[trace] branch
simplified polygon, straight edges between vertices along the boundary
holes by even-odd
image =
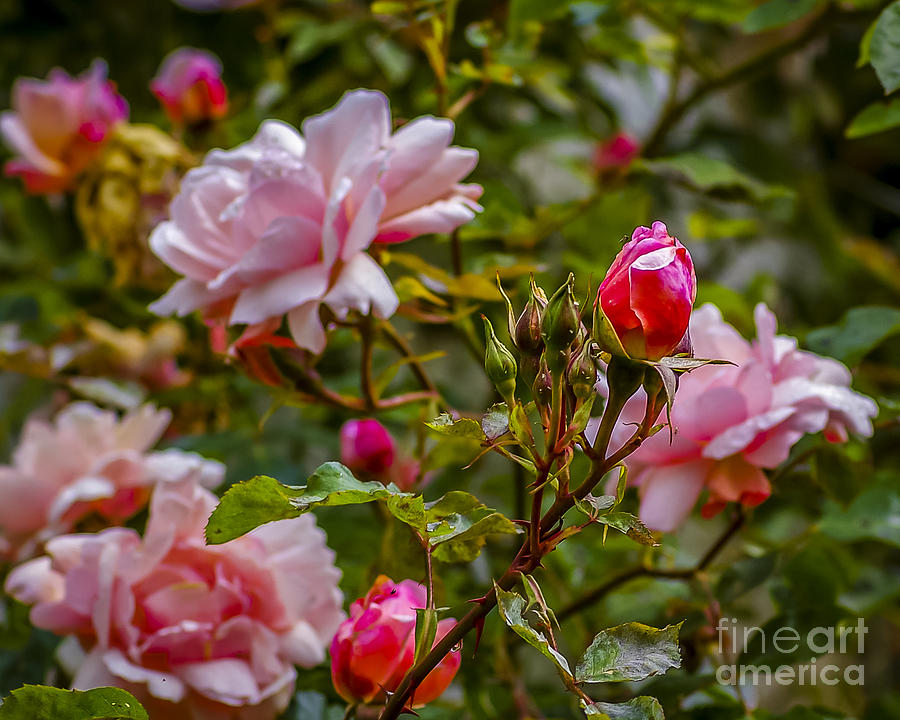
[[[803,47],[818,35],[838,13],[829,8],[824,11],[809,23],[805,29],[788,41],[765,50],[756,56],[698,84],[684,99],[667,105],[645,145],[642,153],[646,158],[658,154],[667,134],[682,118],[691,107],[706,96],[727,86],[747,80],[773,63]]]
[[[739,505],[738,510],[734,518],[724,532],[707,551],[694,568],[668,570],[639,566],[627,570],[613,577],[597,587],[580,596],[556,613],[558,620],[561,622],[598,602],[613,590],[626,583],[638,577],[655,577],[684,580],[691,580],[706,569],[728,542],[744,524],[745,516]]]

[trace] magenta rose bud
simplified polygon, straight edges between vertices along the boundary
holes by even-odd
[[[387,472],[395,462],[395,443],[387,429],[375,419],[349,420],[342,427],[340,432],[341,454],[341,462],[352,470],[378,475]]]
[[[377,704],[384,702],[386,693],[393,693],[414,662],[416,609],[426,607],[426,587],[409,579],[396,583],[382,574],[365,597],[355,601],[350,608],[350,617],[340,625],[331,645],[332,681],[337,692],[350,703]],[[460,666],[461,650],[453,649],[426,677],[413,694],[409,703],[410,707],[421,707],[439,697],[448,687]],[[435,644],[455,625],[455,620],[448,618],[438,622]]]
[[[189,48],[178,48],[165,58],[150,86],[152,91],[160,101],[173,124],[197,125],[223,117],[228,110],[227,91],[221,77],[222,67],[218,59],[208,51]]]
[[[696,293],[696,279],[692,260],[686,248],[675,238],[670,236],[664,223],[658,221],[653,223],[652,228],[638,227],[615,259],[599,289],[598,300],[604,313],[612,325],[624,349],[630,357],[654,360],[672,354],[682,340],[687,330]]]
[[[594,167],[601,172],[627,167],[638,155],[640,151],[640,145],[637,139],[625,131],[619,131],[598,145],[594,154]]]
[[[20,78],[15,82],[12,92],[12,110],[0,114],[0,135],[17,156],[8,162],[4,169],[8,176],[21,176],[29,193],[55,193],[70,189],[74,179],[94,158],[115,125],[128,117],[128,107],[124,99],[116,93],[114,84],[107,79],[107,65],[101,60],[95,60],[88,70],[74,78],[58,68],[51,71],[46,80]]]

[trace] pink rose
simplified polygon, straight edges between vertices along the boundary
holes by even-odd
[[[114,412],[104,411],[86,402],[76,402],[61,410],[52,424],[37,418],[28,420],[10,466],[0,466],[0,555],[20,560],[32,555],[43,542],[54,536],[71,530],[90,514],[101,518],[108,524],[117,524],[125,521],[145,506],[155,484],[179,479],[185,475],[196,476],[205,486],[214,487],[221,483],[224,470],[220,463],[177,450],[148,453],[170,422],[171,413],[146,405],[118,419]]]
[[[849,432],[868,437],[873,431],[871,419],[878,413],[873,400],[850,389],[849,369],[835,360],[799,350],[796,338],[776,335],[776,318],[763,303],[756,307],[757,338],[748,343],[733,327],[724,322],[718,309],[710,303],[694,311],[689,328],[697,356],[731,360],[736,366],[705,366],[681,377],[672,412],[675,435],[671,445],[666,431],[654,435],[626,460],[633,480],[641,489],[641,519],[654,530],[673,531],[690,512],[704,488],[709,494],[702,513],[711,516],[733,501],[752,507],[766,499],[772,490],[763,469],[775,468],[787,458],[792,447],[804,434],[824,431],[830,441],[846,441]],[[627,423],[640,420],[646,400],[642,390],[627,403],[612,443],[622,444],[634,430]]]
[[[0,113],[0,130],[5,142],[19,155],[5,165],[6,175],[20,175],[30,193],[53,193],[69,189],[74,179],[94,158],[114,126],[128,117],[128,107],[124,99],[116,93],[114,84],[107,79],[107,65],[101,60],[95,60],[88,71],[74,79],[61,69],[52,69],[46,81],[28,78],[18,78],[12,89],[13,111]]]
[[[418,118],[392,135],[388,99],[379,92],[357,91],[346,94],[334,109],[303,122],[303,136],[283,122],[265,121],[254,139],[233,150],[209,152],[202,166],[189,171],[171,208],[171,220],[157,227],[150,239],[151,247],[162,260],[185,277],[150,308],[156,313],[184,315],[202,307],[208,318],[220,318],[231,324],[247,325],[242,341],[275,333],[285,319],[296,346],[320,353],[327,342],[319,310],[326,307],[331,317],[345,318],[351,310],[384,318],[393,314],[399,301],[383,269],[365,251],[373,241],[394,242],[427,233],[447,233],[473,217],[481,187],[457,184],[476,164],[477,152],[449,146],[454,123],[430,117]]]
[[[627,132],[619,131],[598,145],[594,154],[594,167],[600,172],[627,167],[638,155],[640,151],[640,142]]]
[[[220,61],[210,52],[191,48],[180,48],[167,55],[150,86],[152,91],[161,102],[171,121],[175,124],[195,125],[224,117],[228,108],[226,88],[221,78],[222,68]]]
[[[337,692],[350,703],[376,704],[384,701],[385,692],[394,692],[414,661],[416,608],[426,608],[426,587],[411,580],[395,583],[383,574],[377,578],[373,586],[364,598],[355,601],[350,608],[350,617],[341,624],[331,644],[332,680]],[[410,707],[420,707],[439,697],[453,680],[461,661],[461,651],[457,649],[449,653],[417,689],[410,703]],[[435,644],[455,625],[455,620],[448,618],[438,622]]]
[[[406,492],[412,490],[419,484],[420,466],[415,459],[403,456],[398,452],[393,438],[385,427],[375,419],[351,420],[343,425],[340,432],[341,450],[341,462],[356,473],[367,474],[386,484],[393,483]]]
[[[614,260],[599,288],[598,299],[604,312],[613,326],[625,350],[631,357],[656,360],[673,352],[685,336],[696,294],[696,280],[692,260],[686,248],[675,238],[668,235],[666,225],[659,221],[652,223],[652,228],[638,227]]]
[[[217,498],[190,478],[158,485],[153,496],[144,540],[132,529],[114,528],[91,534],[58,536],[47,544],[48,554],[13,569],[6,581],[6,591],[31,607],[31,621],[38,627],[79,638],[65,642],[65,657],[82,655],[71,685],[78,690],[113,685],[132,691],[154,717],[193,720],[270,720],[287,705],[295,687],[295,664],[308,668],[325,660],[325,648],[344,616],[334,556],[311,515],[266,524],[240,538],[221,545],[205,545],[204,526]]]

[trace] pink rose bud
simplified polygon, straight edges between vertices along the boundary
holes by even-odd
[[[223,117],[228,109],[226,88],[221,78],[222,66],[218,59],[207,51],[190,48],[180,48],[167,55],[150,86],[152,91],[160,101],[173,124],[197,125]]]
[[[364,419],[345,422],[340,432],[341,452],[342,463],[352,470],[378,475],[387,472],[395,462],[395,443],[387,429],[375,419]]]
[[[354,602],[350,608],[350,617],[341,624],[331,644],[332,678],[336,691],[350,703],[377,704],[384,701],[386,693],[393,693],[414,662],[416,609],[426,607],[426,587],[411,580],[395,583],[384,575],[378,577],[365,597]],[[439,697],[448,687],[460,666],[461,650],[453,649],[417,688],[410,701],[410,707],[421,707]],[[448,618],[438,622],[435,644],[455,625],[455,620]]]
[[[29,193],[53,193],[70,189],[73,180],[93,159],[114,126],[128,117],[128,106],[124,99],[116,93],[114,84],[107,79],[107,67],[104,61],[96,59],[88,70],[75,79],[59,68],[52,70],[46,80],[19,78],[13,86],[12,95],[13,110],[0,114],[0,135],[17,156],[5,165],[5,173],[10,176],[21,176]]]
[[[638,227],[632,235],[632,240],[625,245],[616,257],[599,289],[598,300],[628,355],[635,358],[655,360],[672,353],[680,344],[687,330],[696,293],[696,279],[692,260],[686,248],[676,238],[669,236],[664,222],[653,222],[652,228]]]
[[[619,131],[598,145],[594,154],[594,166],[600,172],[626,167],[637,157],[640,151],[640,145],[637,139],[627,132]]]

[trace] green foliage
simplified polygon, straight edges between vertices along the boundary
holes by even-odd
[[[839,324],[818,329],[808,334],[806,340],[810,348],[816,352],[834,357],[851,366],[858,364],[867,354],[888,338],[900,331],[900,310],[888,307],[857,307],[849,310]]]
[[[886,103],[880,102],[872,103],[866,107],[855,116],[845,131],[845,136],[849,139],[854,139],[890,130],[900,125],[900,99],[895,99]]]
[[[889,94],[900,88],[900,2],[894,2],[883,10],[876,23],[870,39],[868,49],[869,59],[884,89],[885,94]]]
[[[567,660],[551,643],[543,631],[534,628],[528,621],[525,615],[528,608],[525,598],[513,592],[506,591],[495,585],[495,589],[498,599],[498,609],[501,617],[508,627],[553,663],[564,676],[572,679],[572,674]]]
[[[629,681],[641,680],[681,666],[681,657],[678,641],[678,635],[682,622],[659,630],[640,623],[628,623],[601,631],[595,637],[579,661],[575,673],[576,681],[589,683]]]
[[[597,718],[597,720],[664,720],[664,715],[662,707],[657,699],[645,696],[641,696],[623,703],[597,702],[584,706],[585,715],[590,718]]]
[[[105,687],[85,691],[69,690],[37,685],[27,685],[12,692],[0,706],[0,720],[148,720],[148,714],[137,700],[129,693],[119,688]]]
[[[752,10],[744,20],[742,28],[745,32],[752,33],[778,28],[796,21],[805,16],[821,5],[825,4],[825,0],[768,0]]]

